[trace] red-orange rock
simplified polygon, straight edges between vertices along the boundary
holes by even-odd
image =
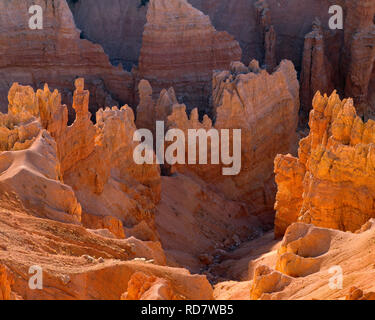
[[[303,181],[306,171],[304,165],[300,163],[298,159],[290,155],[283,156],[279,154],[275,159],[274,170],[276,175],[275,179],[278,186],[278,191],[276,196],[275,209],[276,211],[274,233],[276,238],[282,237],[289,225],[298,220],[298,214],[302,205]]]
[[[375,229],[374,219],[372,219],[370,226],[366,231],[357,234],[330,229],[322,228],[302,223],[295,223],[289,226],[283,239],[279,246],[276,261],[267,259],[268,252],[258,258],[260,264],[255,270],[251,290],[251,298],[256,299],[282,300],[311,299],[316,300],[355,299],[373,299],[373,292],[375,287],[373,267],[374,251],[375,242],[373,240]]]
[[[9,94],[9,114],[0,114],[0,149],[10,152],[1,153],[2,173],[0,179],[1,183],[8,186],[10,192],[16,192],[30,210],[34,210],[38,216],[47,217],[61,221],[79,223],[81,219],[81,205],[85,213],[87,227],[107,228],[120,237],[124,237],[123,227],[117,224],[107,223],[108,217],[117,218],[129,229],[145,222],[143,240],[158,240],[154,222],[155,206],[160,199],[160,168],[156,165],[137,165],[133,159],[133,151],[136,145],[133,139],[135,128],[133,111],[128,107],[107,109],[98,111],[96,126],[90,121],[91,116],[88,110],[90,93],[84,89],[84,80],[79,78],[75,81],[76,89],[73,99],[73,107],[76,113],[76,119],[71,126],[67,126],[68,118],[67,106],[61,104],[61,96],[57,90],[51,92],[47,86],[35,93],[31,87],[24,87],[14,84]],[[141,233],[141,228],[137,226],[137,231],[129,234]],[[25,178],[28,182],[27,187],[23,181]],[[90,214],[97,217],[87,218]]]
[[[93,229],[106,229],[110,231],[113,235],[115,237],[119,239],[124,239],[125,237],[125,233],[122,221],[116,218],[109,216],[102,217],[93,215],[91,214],[87,214],[83,212],[82,215],[82,223],[86,228]]]
[[[285,287],[289,285],[292,279],[290,277],[283,274],[277,271],[275,271],[266,266],[262,265],[257,268],[254,273],[253,283],[250,292],[250,299],[253,300],[263,299],[267,299],[267,294],[274,293],[278,291],[282,291]]]
[[[170,281],[152,276],[148,276],[142,272],[138,272],[133,274],[128,284],[128,291],[122,295],[121,299],[124,300],[181,300],[182,297],[179,298],[173,290]]]
[[[77,76],[85,77],[91,93],[91,100],[90,109],[94,114],[101,106],[129,103],[133,103],[134,90],[133,77],[129,72],[125,72],[121,67],[113,67],[110,63],[108,58],[101,47],[80,38],[80,31],[76,28],[73,17],[66,0],[45,1],[21,0],[9,2],[0,2],[0,12],[8,12],[0,22],[0,27],[3,31],[0,36],[1,51],[0,60],[0,74],[2,81],[0,85],[0,99],[1,111],[6,111],[6,94],[9,89],[9,84],[16,82],[31,85],[36,88],[47,82],[54,88],[58,88],[62,96],[64,103],[71,103],[71,93],[74,87],[73,83]],[[37,3],[43,10],[43,30],[32,30],[29,26],[29,21],[32,16],[29,12],[29,8]]]
[[[300,141],[299,159],[293,159],[289,157],[277,157],[275,171],[277,176],[278,190],[276,209],[276,235],[280,236],[290,222],[296,221],[297,216],[300,221],[314,224],[320,226],[354,232],[375,215],[373,204],[375,200],[374,170],[374,152],[375,122],[370,120],[365,124],[357,115],[351,99],[341,101],[335,92],[330,97],[322,96],[318,92],[314,98],[312,111],[310,115],[310,135]],[[301,191],[301,181],[303,177],[303,185]],[[291,199],[291,205],[287,201]]]
[[[11,300],[12,296],[12,292],[11,288],[12,284],[13,286],[14,280],[8,269],[2,265],[0,265],[0,300]]]
[[[232,63],[230,71],[215,72],[213,80],[213,102],[215,118],[215,124],[205,115],[203,122],[199,122],[197,110],[193,110],[189,119],[186,114],[184,105],[174,105],[172,114],[168,118],[168,128],[179,128],[185,132],[189,129],[201,129],[208,130],[212,128],[219,130],[226,129],[241,129],[241,170],[237,175],[229,176],[224,176],[222,171],[223,165],[212,165],[209,156],[208,165],[197,165],[175,166],[179,171],[192,170],[205,181],[215,185],[215,188],[229,199],[244,202],[251,208],[251,212],[262,219],[265,224],[273,219],[274,192],[275,188],[272,170],[274,158],[280,150],[287,150],[291,152],[296,139],[297,117],[299,106],[298,95],[299,87],[294,68],[291,62],[283,61],[275,72],[271,74],[264,70],[258,70],[253,63],[249,68],[239,62]],[[211,148],[209,143],[208,154],[210,155]]]
[[[211,92],[211,81],[213,69],[227,69],[231,61],[241,60],[241,50],[239,44],[227,32],[219,32],[212,26],[209,17],[193,7],[185,0],[151,0],[148,6],[147,21],[144,30],[142,47],[139,62],[139,69],[136,76],[139,80],[144,79],[149,80],[154,90],[155,98],[165,88],[173,87],[176,92],[177,98],[188,105],[188,110],[198,107],[201,114],[210,113],[207,102]]]
[[[356,106],[358,110],[358,114],[367,118],[373,118],[375,113],[375,101],[372,94],[375,87],[375,27],[374,23],[375,9],[375,3],[371,0],[366,0],[358,2],[345,2],[347,12],[344,31],[344,44],[343,53],[344,51],[343,68],[346,74],[345,85],[345,93],[346,97],[353,97]]]
[[[165,257],[160,246],[153,243],[146,243],[133,238],[125,239],[115,239],[96,234],[80,226],[61,223],[48,219],[42,219],[31,216],[14,194],[7,194],[0,185],[0,231],[0,264],[6,267],[9,272],[4,278],[4,268],[0,268],[0,293],[5,292],[9,298],[9,285],[13,294],[22,299],[30,300],[37,299],[55,299],[60,300],[69,299],[120,299],[121,294],[127,291],[129,281],[134,273],[139,272],[161,279],[167,279],[179,295],[191,299],[212,299],[212,287],[204,276],[190,274],[187,270],[165,267]],[[43,273],[43,290],[31,290],[28,284],[30,277],[29,270],[31,266],[41,266]],[[14,285],[9,275],[10,273],[19,275],[14,280]]]
[[[120,219],[126,228],[130,228],[138,224],[142,221],[146,222],[155,234],[153,211],[160,198],[160,168],[156,165],[137,165],[133,159],[133,151],[136,145],[133,139],[133,135],[136,130],[133,111],[128,107],[99,110],[96,115],[96,126],[91,122],[88,110],[89,100],[89,92],[84,89],[84,79],[76,79],[76,89],[73,99],[73,107],[76,112],[76,118],[72,126],[67,126],[67,113],[66,106],[61,106],[60,98],[57,92],[51,93],[47,87],[43,91],[39,90],[37,94],[39,98],[40,104],[42,122],[56,140],[61,167],[61,171],[64,181],[72,187],[85,212],[100,217],[110,216]]]
[[[356,287],[351,287],[350,290],[349,294],[346,296],[346,300],[375,300],[375,292],[371,292],[365,293],[363,291]]]
[[[305,36],[304,50],[303,55],[301,77],[301,86],[300,90],[302,117],[306,117],[303,122],[305,122],[311,108],[311,103],[314,96],[317,91],[332,93],[334,88],[333,69],[326,55],[325,42],[324,35],[320,20],[315,20],[312,27],[313,30]]]

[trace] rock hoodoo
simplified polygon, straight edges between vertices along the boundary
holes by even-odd
[[[300,141],[299,158],[294,158],[289,155],[277,157],[275,161],[276,180],[278,187],[275,208],[277,210],[275,224],[275,236],[281,236],[289,224],[297,220],[323,227],[354,232],[375,215],[374,206],[374,141],[374,133],[375,123],[372,119],[365,123],[357,115],[352,99],[341,100],[335,92],[329,97],[318,92],[315,96],[313,102],[313,109],[310,114],[310,134]]]

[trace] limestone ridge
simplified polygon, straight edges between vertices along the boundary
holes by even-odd
[[[241,60],[241,50],[239,45],[229,33],[216,31],[210,21],[209,17],[193,7],[185,0],[150,0],[147,16],[147,22],[144,29],[142,47],[139,62],[139,68],[135,78],[148,80],[154,90],[154,97],[158,96],[162,89],[173,86],[178,100],[185,103],[190,111],[195,107],[199,108],[200,115],[210,114],[208,97],[211,93],[211,81],[213,69],[227,69],[231,61]]]

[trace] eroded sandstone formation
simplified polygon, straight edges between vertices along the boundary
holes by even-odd
[[[365,122],[357,115],[352,99],[341,100],[335,92],[329,97],[318,92],[314,97],[312,110],[309,123],[311,130],[308,136],[300,141],[299,158],[289,156],[278,156],[275,161],[276,180],[278,187],[275,208],[277,212],[275,222],[275,236],[281,236],[289,224],[298,220],[319,226],[353,232],[359,229],[366,221],[375,216],[374,205],[374,135],[375,124],[373,120]]]
[[[94,113],[101,107],[107,105],[116,105],[133,102],[133,80],[131,74],[123,71],[121,67],[112,67],[101,46],[93,44],[86,40],[80,39],[80,34],[74,23],[73,17],[66,0],[45,1],[41,0],[31,1],[16,0],[11,2],[3,0],[0,4],[0,11],[4,13],[0,21],[1,34],[0,39],[0,111],[6,111],[6,97],[10,84],[17,82],[30,85],[36,88],[47,82],[54,88],[58,88],[65,103],[70,104],[74,80],[78,77],[84,76],[91,93],[91,100],[90,109]],[[28,27],[31,16],[28,9],[33,5],[40,5],[43,10],[43,30],[33,30]],[[70,108],[71,118],[73,118],[73,112]]]
[[[188,105],[188,112],[198,106],[201,115],[210,112],[208,99],[211,92],[211,81],[213,69],[227,69],[231,61],[241,60],[241,50],[239,44],[227,32],[219,32],[212,26],[209,17],[193,7],[185,0],[151,0],[148,6],[147,22],[144,28],[142,48],[139,60],[139,68],[135,76],[140,80],[145,79],[149,81],[157,97],[164,88],[174,87],[178,99]]]
[[[300,92],[302,109],[301,116],[302,117],[301,122],[307,122],[307,117],[310,111],[312,99],[317,91],[326,92],[331,93],[334,89],[333,69],[326,55],[326,48],[323,30],[319,18],[313,22],[312,31],[305,36],[304,50],[303,54],[301,76],[301,88]]]
[[[123,239],[115,239],[98,234],[79,226],[56,222],[52,220],[32,217],[13,194],[7,194],[2,188],[0,203],[0,227],[2,231],[0,237],[0,297],[14,299],[37,300],[61,300],[82,299],[119,300],[122,294],[127,291],[133,274],[140,272],[148,276],[163,279],[168,279],[176,289],[177,294],[188,299],[212,299],[212,288],[206,278],[200,275],[191,275],[187,270],[174,268],[165,266],[165,260],[150,242],[143,242],[133,238]],[[43,290],[31,290],[28,283],[30,277],[29,270],[30,266],[40,266],[43,271]]]
[[[262,34],[264,39],[264,60],[263,58],[265,68],[272,73],[277,65],[276,56],[276,47],[277,37],[274,26],[271,23],[271,14],[270,9],[266,0],[258,0],[254,5],[256,9],[257,21],[258,24],[261,29]]]
[[[274,158],[279,150],[289,150],[291,153],[296,139],[296,133],[299,104],[298,94],[299,88],[295,70],[291,62],[283,61],[274,73],[270,74],[262,69],[254,62],[248,67],[239,62],[231,63],[231,70],[214,72],[213,81],[213,93],[212,102],[216,121],[213,125],[211,120],[205,115],[203,122],[199,121],[197,110],[193,110],[189,119],[186,114],[184,105],[174,105],[172,114],[168,118],[168,128],[180,128],[187,133],[187,129],[241,129],[241,169],[238,175],[224,176],[222,170],[225,165],[219,165],[211,164],[210,155],[207,166],[197,165],[176,166],[179,171],[192,170],[205,181],[210,183],[229,199],[246,203],[252,213],[263,217],[265,221],[272,216],[275,186],[272,171]]]
[[[337,89],[342,96],[353,98],[356,106],[358,115],[366,119],[374,117],[375,106],[372,94],[373,90],[375,61],[375,26],[373,21],[375,14],[375,3],[371,0],[359,1],[339,1],[335,4],[343,8],[345,17],[343,30],[323,30],[320,25],[313,23],[313,31],[306,36],[302,63],[301,86],[301,103],[304,111],[303,115],[307,118],[310,107],[311,99],[316,91],[331,93],[333,88]]]
[[[11,300],[12,296],[11,286],[13,285],[14,281],[13,277],[5,266],[1,265],[0,266],[0,301],[5,300]]]
[[[365,272],[366,268],[372,268],[374,255],[371,249],[374,245],[373,241],[369,241],[373,236],[375,231],[373,219],[367,230],[356,234],[329,229],[321,228],[301,223],[295,223],[288,228],[284,238],[278,250],[276,266],[259,265],[255,271],[251,286],[251,299],[273,300],[286,299],[336,299],[365,300],[374,298],[371,292],[365,294],[357,288],[353,288],[351,284],[355,284],[366,290],[374,290],[373,272]],[[333,275],[342,274],[343,283],[333,281]]]
[[[148,276],[141,272],[133,274],[128,284],[128,291],[122,295],[121,299],[124,300],[182,300],[185,298],[183,296],[179,296],[174,290],[170,281],[166,279],[160,278],[153,276]]]
[[[9,114],[0,114],[1,122],[1,148],[0,161],[1,165],[0,184],[9,193],[15,193],[29,210],[38,216],[65,222],[77,223],[81,222],[81,207],[71,187],[63,183],[57,151],[56,143],[49,133],[43,128],[39,119],[39,110],[36,95],[31,87],[24,87],[14,84],[9,93]]]
[[[154,240],[158,238],[154,223],[155,206],[160,199],[160,168],[155,165],[136,165],[133,159],[133,151],[136,145],[133,139],[135,128],[133,111],[128,107],[101,110],[97,113],[96,126],[90,121],[91,115],[88,110],[90,93],[84,89],[83,78],[75,81],[76,89],[73,98],[73,105],[76,115],[74,123],[68,127],[68,108],[61,104],[61,96],[57,90],[51,92],[47,86],[35,93],[31,87],[24,87],[14,84],[9,93],[9,114],[0,114],[2,121],[1,133],[2,159],[2,168],[1,183],[7,186],[10,192],[15,192],[30,210],[35,210],[36,215],[67,222],[81,222],[82,210],[85,217],[84,221],[88,227],[110,229],[117,237],[124,237],[123,227],[127,228],[128,236],[135,235],[144,240]]]
[[[199,141],[197,144],[195,164],[187,164],[189,153],[188,138],[185,141],[185,163],[171,166],[166,177],[162,177],[162,199],[157,208],[156,222],[164,248],[171,261],[195,271],[211,269],[214,257],[260,235],[264,229],[272,228],[274,217],[273,209],[275,186],[272,171],[274,158],[280,149],[292,151],[296,138],[297,117],[299,105],[298,98],[299,89],[295,70],[290,62],[284,61],[273,74],[259,68],[258,62],[253,61],[248,68],[240,62],[232,63],[230,71],[215,72],[213,82],[213,103],[216,116],[215,125],[206,114],[200,122],[197,108],[193,110],[188,117],[185,105],[177,103],[172,90],[164,91],[157,103],[150,98],[151,88],[145,81],[141,84],[147,94],[142,97],[139,109],[152,110],[151,115],[156,113],[155,109],[167,110],[166,114],[171,113],[167,118],[166,129],[180,129],[187,138],[189,130],[202,130],[207,133],[212,129],[217,129],[220,134],[220,129],[242,129],[241,169],[235,175],[223,175],[223,169],[230,166],[213,162],[212,141],[208,139],[207,144],[208,156],[206,165],[199,164]],[[186,247],[186,241],[194,244]],[[234,149],[231,141],[229,151]]]
[[[119,299],[124,292],[135,290],[133,273],[140,272],[146,279],[156,279],[146,294],[147,299],[169,298],[188,299],[212,299],[212,288],[205,276],[192,275],[186,270],[167,267],[165,254],[160,244],[154,224],[155,206],[160,197],[160,175],[158,166],[135,165],[132,156],[134,145],[132,140],[135,127],[133,111],[127,106],[98,111],[96,126],[91,122],[88,110],[89,92],[84,89],[84,79],[77,79],[73,101],[76,118],[71,126],[67,126],[68,116],[67,106],[61,104],[61,96],[57,90],[51,92],[47,86],[35,93],[32,88],[14,84],[9,94],[9,114],[0,114],[2,121],[0,195],[0,299]],[[30,266],[37,266],[43,269],[43,290],[32,290],[28,284]],[[123,206],[117,206],[116,200]],[[22,242],[23,250],[19,250]]]

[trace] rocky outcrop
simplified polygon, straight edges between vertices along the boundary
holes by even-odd
[[[273,270],[265,265],[262,265],[257,268],[254,273],[253,284],[251,288],[250,295],[250,300],[257,300],[260,298],[265,299],[267,295],[273,293],[277,292],[282,291],[292,282],[292,278],[286,275],[285,275],[278,271]]]
[[[171,167],[166,177],[162,178],[162,199],[157,209],[156,221],[163,246],[171,260],[196,272],[199,268],[210,269],[212,260],[217,250],[230,250],[250,238],[255,238],[261,234],[263,229],[269,229],[273,226],[274,214],[273,207],[276,188],[272,171],[274,158],[279,149],[292,151],[296,138],[297,117],[299,105],[298,98],[298,83],[293,65],[285,60],[273,74],[261,69],[255,60],[248,68],[239,62],[233,63],[230,71],[215,72],[213,82],[213,104],[216,108],[216,121],[214,125],[206,114],[201,123],[199,119],[198,110],[194,109],[188,118],[185,105],[176,103],[171,106],[173,94],[166,91],[164,97],[168,96],[167,103],[162,104],[172,108],[172,112],[167,118],[166,129],[179,129],[188,137],[188,130],[203,130],[206,134],[212,129],[217,129],[220,135],[221,130],[242,129],[240,169],[233,176],[223,175],[223,170],[229,166],[220,161],[217,165],[213,160],[215,156],[212,140],[207,139],[207,164],[199,164],[199,141],[196,151],[196,164],[188,163],[190,149],[185,139],[185,164],[177,163]],[[194,244],[186,249],[186,241]],[[230,141],[229,151],[233,151],[233,145]]]
[[[100,45],[95,45],[86,40],[80,39],[80,34],[74,23],[72,14],[65,0],[45,1],[40,0],[34,1],[15,0],[10,2],[0,2],[0,11],[8,13],[0,20],[0,41],[0,111],[6,111],[6,103],[5,98],[11,83],[16,82],[31,85],[36,89],[46,82],[60,90],[64,102],[70,104],[74,80],[80,76],[84,76],[91,93],[91,100],[90,109],[94,114],[101,106],[133,103],[133,79],[131,74],[112,66]],[[32,15],[28,13],[31,5],[40,5],[43,10],[43,30],[30,30],[29,21]],[[71,119],[74,112],[70,109]]]
[[[300,91],[302,116],[301,122],[305,124],[308,120],[307,117],[311,108],[311,103],[314,96],[317,91],[326,92],[331,93],[334,89],[333,69],[326,55],[325,51],[326,49],[324,35],[320,20],[316,19],[313,24],[313,30],[305,36],[304,50],[303,54],[301,76],[301,87]]]
[[[303,180],[306,171],[305,166],[298,161],[298,159],[290,155],[282,156],[284,155],[278,155],[275,159],[274,170],[276,175],[275,180],[278,188],[276,198],[275,208],[276,212],[274,229],[275,237],[278,238],[283,236],[288,226],[297,221],[299,212],[302,206],[303,198],[302,199],[303,191]]]
[[[137,165],[133,159],[133,151],[136,146],[132,136],[136,130],[133,111],[128,107],[101,110],[97,113],[96,126],[90,121],[91,115],[88,110],[90,93],[84,89],[84,79],[75,80],[76,90],[73,97],[73,108],[76,114],[76,119],[72,125],[68,127],[68,111],[66,106],[61,104],[61,96],[57,90],[51,92],[47,86],[35,93],[31,87],[23,87],[16,84],[12,86],[9,95],[9,114],[0,114],[1,123],[0,132],[1,149],[6,152],[1,153],[1,171],[0,180],[2,185],[18,195],[29,210],[34,210],[36,215],[66,222],[80,223],[82,208],[84,216],[84,225],[89,228],[108,229],[120,238],[124,237],[124,227],[129,229],[129,235],[137,235],[144,240],[158,240],[154,222],[155,207],[160,199],[161,185],[158,165]]]
[[[342,96],[353,97],[358,109],[358,114],[367,118],[374,118],[375,99],[371,93],[375,91],[374,44],[374,32],[373,19],[375,7],[372,0],[367,0],[358,2],[339,0],[334,4],[344,8],[344,30],[330,30],[328,23],[330,18],[329,9],[333,4],[330,0],[305,0],[303,7],[298,0],[293,0],[280,6],[279,0],[255,0],[249,1],[239,0],[228,6],[227,1],[188,0],[194,7],[208,15],[214,27],[218,30],[224,30],[235,37],[243,51],[242,61],[247,65],[253,57],[266,66],[275,66],[283,59],[290,59],[301,74],[301,99],[302,113],[301,126],[306,126],[312,98],[316,91],[331,93],[334,87]],[[72,7],[77,23],[87,38],[101,44],[114,62],[123,61],[128,65],[128,60],[137,61],[142,41],[142,34],[146,17],[146,10],[136,2],[117,2],[105,7],[98,3],[94,6],[86,5],[87,0],[78,0]],[[115,19],[117,28],[111,32],[111,41],[103,33],[103,28],[97,28],[97,21],[101,21],[107,31]],[[320,22],[320,29],[317,33],[316,26],[317,17]],[[118,17],[118,12],[122,12],[124,19]],[[170,83],[164,87],[170,87]]]
[[[89,100],[89,92],[84,89],[84,82],[82,78],[75,81],[76,89],[73,98],[73,107],[76,113],[76,118],[72,126],[67,126],[67,107],[62,105],[60,97],[56,90],[52,94],[46,86],[43,91],[39,90],[38,94],[41,112],[41,120],[56,141],[61,168],[61,173],[65,182],[72,187],[85,213],[103,217],[110,216],[120,219],[126,228],[131,228],[144,221],[155,233],[153,212],[156,204],[160,199],[160,168],[156,165],[137,165],[134,161],[132,153],[137,144],[133,140],[134,131],[136,130],[133,111],[127,106],[118,109],[117,107],[100,110],[96,115],[96,126],[91,122],[88,110]]]
[[[258,0],[254,5],[256,9],[257,21],[259,27],[263,36],[264,42],[264,66],[268,72],[273,72],[277,65],[276,56],[276,47],[277,37],[274,26],[271,23],[271,13],[270,9],[266,0]]]
[[[185,0],[151,0],[148,7],[147,20],[144,30],[142,47],[139,62],[139,69],[136,76],[139,80],[144,79],[149,80],[157,98],[163,88],[174,87],[178,99],[188,105],[188,112],[198,106],[200,114],[211,113],[208,104],[211,91],[211,81],[213,69],[227,69],[231,61],[241,60],[241,50],[239,44],[227,32],[219,32],[212,26],[209,17],[193,7]]]
[[[313,31],[306,35],[302,64],[301,83],[301,101],[303,113],[303,117],[307,119],[311,104],[312,98],[316,91],[331,93],[334,87],[342,96],[352,97],[357,108],[357,114],[366,119],[375,117],[374,106],[371,94],[371,87],[374,80],[373,75],[375,56],[375,27],[373,21],[375,13],[375,3],[369,0],[359,2],[341,1],[337,3],[343,8],[345,18],[343,30],[323,30],[321,23],[313,23]]]
[[[140,80],[138,87],[140,102],[137,108],[136,126],[140,129],[148,129],[152,131],[155,137],[155,127],[156,121],[162,121],[167,122],[168,116],[172,114],[173,109],[173,105],[178,104],[175,92],[173,87],[169,88],[168,90],[164,89],[161,91],[158,99],[153,99],[153,90],[150,84],[147,80]]]
[[[0,114],[1,121],[0,132],[1,141],[0,166],[0,186],[9,193],[16,193],[23,204],[35,215],[65,222],[77,223],[81,222],[81,207],[71,187],[63,183],[57,151],[56,143],[49,133],[43,129],[39,117],[39,109],[36,95],[31,87],[24,87],[14,84],[9,93],[9,114]]]
[[[1,265],[0,266],[0,301],[7,300],[11,300],[13,297],[11,287],[13,285],[14,281],[13,277],[5,266]]]
[[[138,272],[133,274],[128,284],[128,291],[122,295],[121,300],[183,300],[183,296],[179,296],[175,293],[173,288],[171,282],[165,279],[159,278],[152,276],[148,276],[142,272]]]
[[[10,291],[12,299],[16,297],[27,300],[69,300],[73,299],[82,300],[86,299],[103,300],[119,300],[122,294],[128,290],[128,284],[134,274],[140,272],[148,276],[166,280],[171,283],[178,294],[188,299],[212,299],[212,288],[205,276],[197,275],[191,275],[187,270],[167,267],[161,254],[161,250],[152,245],[133,238],[123,239],[117,239],[109,238],[86,229],[81,226],[56,222],[52,220],[33,217],[22,205],[14,194],[7,193],[1,188],[0,201],[0,265],[0,297],[9,298]],[[38,266],[42,268],[43,284],[43,290],[31,290],[28,283],[31,276],[29,272],[31,266]]]
[[[358,110],[358,114],[367,118],[373,118],[375,114],[375,107],[370,100],[371,89],[370,82],[374,81],[373,76],[375,68],[375,26],[374,22],[375,10],[375,5],[374,1],[368,0],[358,2],[346,2],[347,12],[344,33],[344,50],[343,68],[346,75],[345,84],[345,93],[346,97],[353,97]]]
[[[372,250],[375,242],[371,241],[375,231],[374,219],[368,223],[365,231],[356,234],[329,229],[320,228],[302,223],[294,223],[287,230],[283,240],[278,249],[276,265],[261,265],[256,268],[251,285],[251,299],[272,300],[318,299],[323,300],[348,299],[352,300],[361,299],[373,299],[373,293],[362,294],[365,291],[374,291],[374,272],[368,270],[373,269],[374,252]],[[363,291],[356,289],[362,287]]]
[[[375,123],[371,120],[365,123],[357,115],[352,99],[341,100],[335,92],[330,97],[322,96],[319,92],[315,95],[309,124],[311,129],[309,136],[300,141],[299,158],[294,158],[289,155],[277,157],[275,163],[276,180],[278,185],[277,201],[275,205],[276,211],[275,230],[276,236],[282,235],[288,225],[297,220],[323,227],[331,228],[354,232],[362,226],[366,221],[375,216],[374,206],[375,196],[374,175],[374,131]]]
[[[184,131],[191,129],[241,129],[242,138],[241,143],[241,170],[237,175],[229,176],[223,176],[222,171],[224,164],[218,165],[212,164],[208,159],[208,165],[193,165],[175,166],[179,171],[192,170],[205,181],[210,183],[228,199],[246,203],[254,215],[263,216],[264,220],[272,219],[275,187],[272,171],[274,157],[280,149],[292,151],[296,138],[296,130],[299,105],[298,92],[299,88],[295,70],[291,62],[283,61],[275,72],[271,74],[264,70],[257,69],[255,62],[249,68],[240,63],[232,63],[230,71],[215,72],[213,80],[213,109],[216,121],[213,126],[209,117],[204,117],[203,122],[199,122],[197,110],[193,110],[189,120],[183,105],[174,105],[172,114],[168,118],[168,128],[178,128]],[[212,151],[209,144],[208,155]]]
[[[371,292],[365,293],[360,289],[356,287],[351,287],[350,290],[349,294],[346,296],[346,300],[375,300],[375,292]]]

